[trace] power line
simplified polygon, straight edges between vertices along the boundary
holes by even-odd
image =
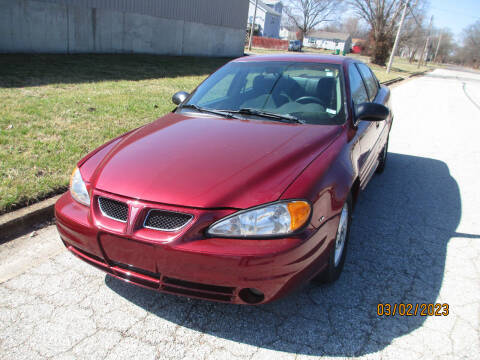
[[[389,73],[392,65],[395,54],[399,41],[402,29],[403,24],[406,16],[408,5],[409,7],[409,1],[407,0],[407,1],[404,5],[404,10],[403,8],[401,19],[399,24],[398,29],[393,47],[390,57],[386,72]]]
[[[417,65],[417,67],[418,69],[423,61],[424,61],[426,66],[426,64],[428,59],[428,54],[429,50],[428,47],[430,40],[433,24],[433,16],[432,14],[430,21],[428,34],[426,40],[424,49],[423,49]],[[424,55],[426,51],[426,60],[424,60]]]
[[[252,41],[254,33],[255,22],[256,20],[256,16],[258,4],[258,0],[255,1],[254,15],[252,21],[252,23],[250,31],[249,45],[248,48],[250,52],[252,48]]]

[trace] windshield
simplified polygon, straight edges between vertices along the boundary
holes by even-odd
[[[343,124],[346,120],[344,102],[343,79],[341,70],[339,65],[295,62],[234,62],[226,65],[206,79],[197,89],[186,104],[212,110],[237,111],[245,108],[282,115],[292,116],[306,123],[328,125]]]

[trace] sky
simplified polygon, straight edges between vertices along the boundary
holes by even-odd
[[[466,27],[471,24],[480,19],[480,0],[429,0],[430,4],[428,12],[429,14],[434,16],[434,27],[441,28],[449,27],[460,41],[462,30]]]

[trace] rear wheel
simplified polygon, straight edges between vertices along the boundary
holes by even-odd
[[[336,235],[335,241],[330,251],[328,268],[314,278],[314,282],[331,283],[337,280],[342,272],[345,260],[350,230],[352,202],[351,196],[350,193],[342,208]]]

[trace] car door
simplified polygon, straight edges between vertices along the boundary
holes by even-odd
[[[361,186],[364,187],[364,186],[368,180],[371,170],[371,164],[368,159],[371,159],[371,149],[375,142],[376,131],[374,122],[364,121],[361,120],[357,121],[354,120],[359,143],[360,151],[357,162]],[[353,108],[355,112],[355,106],[365,102],[370,102],[369,95],[362,77],[355,63],[351,63],[349,66],[349,77],[350,91],[353,103]]]

